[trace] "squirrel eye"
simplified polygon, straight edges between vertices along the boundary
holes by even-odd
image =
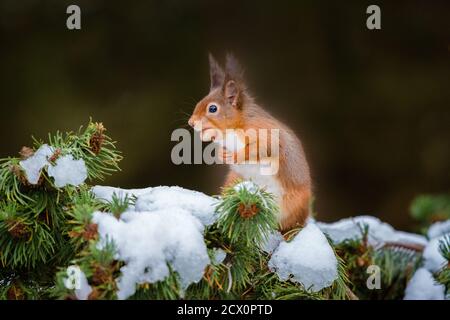
[[[218,109],[216,105],[213,104],[209,106],[208,110],[210,113],[214,113],[217,112]]]

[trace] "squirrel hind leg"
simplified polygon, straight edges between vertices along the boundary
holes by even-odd
[[[282,215],[280,221],[280,230],[283,234],[295,228],[302,227],[305,225],[307,219],[310,215],[310,211],[311,191],[309,186],[303,186],[298,188],[292,189],[287,192],[283,196],[283,200],[280,207]]]

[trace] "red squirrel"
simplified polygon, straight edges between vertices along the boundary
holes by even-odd
[[[242,68],[234,56],[229,53],[226,57],[225,69],[222,68],[212,55],[209,55],[211,87],[208,95],[198,102],[188,122],[195,130],[199,131],[202,141],[211,141],[218,137],[214,132],[226,135],[225,131],[230,129],[241,130],[278,129],[279,135],[278,144],[278,152],[267,156],[272,161],[278,161],[278,171],[272,175],[262,175],[258,167],[262,158],[257,154],[255,164],[244,163],[253,153],[249,149],[251,145],[270,144],[272,139],[268,138],[263,141],[259,134],[255,139],[248,138],[241,144],[245,147],[238,150],[228,150],[224,146],[221,150],[220,157],[227,159],[231,157],[234,161],[229,165],[230,170],[223,186],[229,186],[238,179],[249,180],[273,193],[280,209],[278,216],[281,231],[285,232],[299,226],[303,226],[310,213],[310,202],[312,195],[311,181],[309,167],[300,141],[292,130],[272,116],[254,101],[244,82]]]

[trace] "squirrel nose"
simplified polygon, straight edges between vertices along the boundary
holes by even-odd
[[[195,125],[195,122],[191,117],[188,121],[188,124],[192,127],[196,126]]]

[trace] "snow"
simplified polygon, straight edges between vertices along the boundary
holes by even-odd
[[[244,189],[251,193],[255,193],[258,192],[259,188],[254,182],[250,181],[243,181],[237,184],[233,187],[236,192],[238,192]]]
[[[127,197],[136,197],[135,206],[130,206],[130,210],[139,211],[152,211],[160,209],[181,208],[187,211],[201,221],[205,226],[210,225],[216,221],[215,207],[219,200],[215,198],[206,195],[200,192],[186,189],[176,186],[166,186],[152,187],[140,189],[126,189],[103,186],[94,186],[91,190],[97,198],[107,202],[111,201],[114,194],[121,199]]]
[[[48,159],[54,152],[54,148],[47,145],[48,144],[43,144],[32,156],[25,160],[20,161],[20,165],[24,170],[26,174],[27,179],[29,183],[34,185],[38,183],[40,175],[42,169],[49,164]]]
[[[225,259],[226,257],[226,253],[223,249],[219,248],[215,248],[214,250],[213,248],[213,254],[212,263],[217,265],[218,264],[222,263]]]
[[[431,240],[426,245],[422,255],[423,259],[423,263],[422,267],[418,269],[408,283],[405,293],[404,300],[440,300],[449,299],[450,295],[445,298],[445,289],[444,285],[437,283],[432,274],[439,272],[448,262],[442,255],[439,249],[440,241],[444,239],[446,235],[450,232],[450,220],[447,221],[434,223],[428,230],[428,236]]]
[[[448,221],[436,222],[429,227],[427,235],[430,240],[431,239],[450,233],[450,220],[446,220]]]
[[[396,230],[394,228],[394,232],[389,238],[389,235],[386,236],[385,241],[390,242],[400,242],[404,243],[415,244],[425,246],[428,242],[425,236],[423,236],[419,234],[412,233]]]
[[[444,300],[444,295],[445,287],[441,284],[436,283],[434,279],[432,274],[427,269],[423,268],[419,268],[415,273],[409,282],[406,288],[404,300]]]
[[[378,218],[370,216],[356,216],[358,217],[346,218],[333,223],[322,223],[318,222],[317,224],[321,230],[327,234],[332,239],[334,243],[340,243],[347,239],[357,238],[361,238],[362,232],[364,225],[369,225],[369,230],[368,243],[374,246],[388,242],[400,242],[412,244],[425,245],[427,244],[427,239],[420,235],[395,230],[392,226],[379,220]]]
[[[290,242],[282,242],[273,254],[269,262],[269,268],[278,274],[279,278],[283,281],[288,280],[299,282],[306,288],[316,292],[331,285],[338,276],[337,268],[338,264],[333,250],[329,244],[325,236],[315,223],[311,223],[306,225]]]
[[[55,185],[59,188],[64,187],[68,185],[77,186],[81,184],[86,180],[87,176],[87,169],[84,160],[82,159],[75,160],[72,155],[68,154],[60,157],[55,161],[55,165],[49,165],[47,171],[49,176],[54,178]]]
[[[87,300],[92,290],[91,286],[89,285],[85,274],[81,270],[79,282],[80,280],[80,285],[79,289],[75,289],[75,294],[78,300]]]
[[[100,246],[104,246],[107,240],[113,240],[117,248],[117,259],[124,261],[125,265],[121,270],[122,275],[118,280],[118,295],[119,299],[125,299],[134,294],[137,284],[152,283],[163,280],[169,275],[169,265],[180,277],[182,289],[187,288],[191,283],[195,283],[202,279],[205,267],[211,263],[207,251],[203,236],[204,228],[215,221],[215,206],[218,200],[199,192],[176,187],[161,186],[152,188],[128,190],[108,187],[96,186],[92,190],[95,195],[106,201],[110,201],[114,193],[122,197],[126,195],[137,197],[135,205],[122,214],[119,220],[109,213],[95,212],[93,218],[93,222],[98,224],[100,239]],[[225,257],[225,253],[219,249],[215,254],[215,261],[221,262]]]
[[[119,220],[107,213],[98,212],[94,213],[93,222],[97,223],[101,240],[101,247],[109,239],[113,241],[117,248],[117,259],[124,261],[126,265],[120,269],[122,274],[118,281],[118,299],[125,299],[135,293],[136,284],[151,283],[163,280],[170,274],[168,264],[179,274],[181,285],[184,289],[190,284],[201,280],[205,267],[210,263],[203,237],[203,226],[199,220],[180,208],[171,208],[167,210],[158,210],[150,212],[136,212],[128,211],[123,219]]]
[[[60,188],[69,185],[77,186],[83,183],[87,177],[87,169],[83,159],[75,160],[71,154],[68,154],[60,157],[55,161],[55,165],[53,165],[47,160],[55,153],[55,148],[44,143],[32,156],[25,160],[20,161],[20,165],[25,171],[27,179],[30,184],[37,184],[40,178],[41,170],[48,166],[47,171],[49,176],[54,178],[56,186]]]
[[[233,188],[236,192],[240,192],[241,190],[245,189],[250,193],[260,196],[263,205],[267,208],[268,208],[268,204],[265,199],[261,194],[262,189],[254,182],[250,180],[246,180],[236,184]],[[278,187],[270,181],[274,179],[268,178],[264,178],[260,185],[264,187],[262,188],[267,191],[272,193],[275,196],[279,195],[279,192]],[[248,168],[253,168],[252,171],[255,168],[254,165],[248,164],[249,165],[244,165]],[[266,181],[267,183],[263,182]]]
[[[439,241],[444,239],[444,236],[440,236],[442,237],[432,239],[425,248],[423,252],[424,263],[424,267],[433,273],[439,271],[447,262],[440,252],[439,247]]]
[[[164,186],[159,186],[151,189],[138,197],[135,207],[136,211],[150,211],[162,208],[166,208],[167,209],[176,207],[189,211],[192,215],[196,217],[205,225],[210,225],[216,221],[215,208],[218,202],[218,200],[203,193],[182,188],[176,186],[172,187]]]
[[[127,197],[125,196],[131,197],[135,196],[138,197],[151,191],[152,187],[140,189],[124,189],[115,187],[105,186],[94,186],[91,190],[97,198],[106,202],[111,202],[114,194],[120,199]]]
[[[70,289],[74,289],[75,294],[78,300],[87,300],[89,296],[92,291],[92,289],[88,282],[87,278],[83,271],[76,265],[72,265],[67,268],[67,273],[69,277],[64,279],[64,284],[66,288]]]
[[[273,232],[269,234],[267,239],[261,246],[261,250],[262,250],[267,253],[271,254],[284,240],[283,236],[282,235],[279,231],[273,231]]]

